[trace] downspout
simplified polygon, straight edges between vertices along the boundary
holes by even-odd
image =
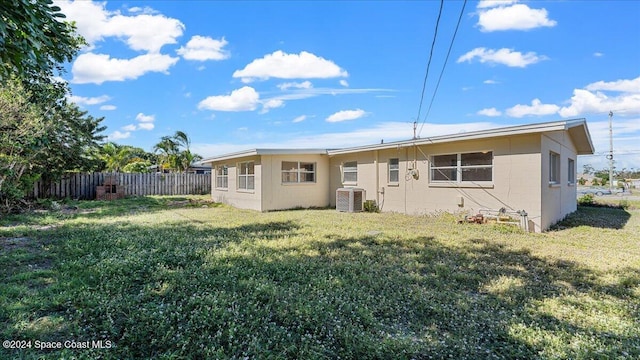
[[[379,151],[375,149],[374,155],[375,153],[375,158],[374,160],[376,172],[375,191],[375,196],[376,206],[380,206],[379,195],[379,188],[380,190],[379,181]]]
[[[406,174],[408,169],[409,155],[409,148],[405,146],[405,160],[406,158],[405,165],[405,180],[403,184],[404,192],[404,214],[407,214],[407,188],[409,183],[406,179]]]

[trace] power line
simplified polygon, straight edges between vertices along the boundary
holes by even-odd
[[[438,31],[439,24],[441,16],[443,9],[444,0],[441,0],[440,5],[439,11],[435,27],[434,35],[429,55],[426,71],[423,83],[420,101],[419,105],[418,114],[416,118],[416,122],[419,121],[424,95],[425,90],[431,62],[432,58]]]
[[[418,136],[420,135],[426,121],[428,117],[434,101],[445,69],[448,62],[453,45],[463,16],[464,10],[466,6],[467,0],[464,0],[462,8],[460,12],[459,16],[453,36],[449,46],[447,54],[436,85],[434,92],[429,105],[428,109],[419,131]]]
[[[640,150],[624,150],[620,151],[614,151],[614,155],[629,155],[640,154]],[[581,156],[588,157],[605,156],[610,153],[608,151],[606,152],[602,152],[591,154],[579,155]]]

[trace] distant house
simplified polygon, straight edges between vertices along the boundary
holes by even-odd
[[[198,162],[193,162],[186,171],[186,173],[201,174],[210,174],[212,169],[211,165],[205,164]],[[171,173],[172,169],[163,168],[157,165],[152,165],[148,167],[149,172],[156,173]]]
[[[576,161],[578,155],[593,154],[594,150],[585,119],[579,119],[508,127],[341,149],[256,149],[213,157],[202,161],[212,165],[212,198],[236,207],[264,211],[297,208],[336,206],[336,190],[344,188],[363,188],[366,200],[374,201],[382,211],[422,214],[440,211],[476,213],[482,209],[515,211],[523,210],[527,213],[531,230],[541,232],[576,209]]]

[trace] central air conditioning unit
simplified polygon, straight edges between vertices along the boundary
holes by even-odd
[[[359,212],[363,211],[363,205],[365,197],[365,190],[360,188],[340,188],[336,190],[336,210],[343,212]]]

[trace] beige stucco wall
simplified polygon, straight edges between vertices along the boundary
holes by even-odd
[[[577,190],[575,184],[572,185],[568,184],[569,175],[568,172],[568,158],[573,159],[576,167],[577,165],[577,158],[576,149],[567,131],[554,132],[546,133],[541,136],[541,173],[542,177],[541,186],[541,197],[542,205],[545,210],[540,221],[542,229],[545,229],[562,219],[568,214],[577,210]],[[549,184],[549,159],[551,150],[560,155],[560,183],[556,185]]]
[[[539,134],[488,139],[460,141],[440,144],[427,145],[331,156],[330,166],[332,170],[331,185],[332,194],[342,186],[340,171],[341,164],[350,161],[358,161],[358,183],[350,185],[366,189],[367,200],[377,200],[383,211],[388,211],[415,214],[433,213],[439,211],[476,213],[481,209],[499,209],[504,207],[510,210],[526,210],[535,231],[542,230],[541,215],[541,160],[540,153],[541,139]],[[471,185],[448,185],[429,183],[429,158],[434,155],[477,151],[493,151],[493,185],[480,187]],[[400,158],[400,181],[396,184],[389,184],[387,167],[389,158]],[[418,170],[419,176],[416,180],[408,174],[408,169],[413,166]],[[331,200],[331,205],[335,207],[335,194]],[[464,199],[460,207],[460,198]]]
[[[262,155],[262,180],[261,184],[263,197],[262,200],[262,210],[264,211],[296,208],[327,207],[329,204],[329,161],[327,155]],[[289,161],[312,162],[316,164],[316,182],[312,183],[282,183],[282,178],[281,165],[282,161]]]
[[[213,200],[241,208],[263,211],[296,208],[335,206],[335,194],[337,189],[343,187],[357,187],[366,190],[366,200],[375,200],[383,211],[411,214],[423,214],[443,211],[476,214],[482,209],[498,210],[503,207],[510,211],[525,210],[529,216],[531,230],[538,232],[544,230],[576,209],[576,186],[568,184],[568,159],[572,158],[577,166],[576,149],[567,131],[559,131],[540,134],[518,135],[484,139],[457,141],[416,146],[400,146],[392,149],[372,150],[330,156],[322,155],[266,155],[245,157],[213,163],[212,190]],[[429,158],[434,155],[465,153],[479,151],[493,151],[493,181],[489,184],[453,184],[431,183],[429,177]],[[316,183],[282,184],[281,161],[316,162]],[[237,190],[237,163],[245,161],[255,161],[255,189],[251,191]],[[560,154],[561,184],[549,185],[549,151]],[[342,183],[342,165],[350,160],[358,163],[358,182]],[[215,189],[215,166],[225,164],[229,167],[228,189]],[[399,180],[396,184],[389,181],[388,166],[390,158],[399,158]],[[417,170],[418,175],[415,179],[410,172],[411,168]]]
[[[248,157],[244,157],[223,161],[213,162],[212,177],[212,199],[217,202],[228,204],[238,208],[251,209],[261,211],[279,210],[295,208],[325,207],[329,206],[329,158],[325,155],[310,155],[260,155]],[[281,161],[289,161],[312,162],[316,164],[316,183],[282,183]],[[250,191],[237,188],[237,163],[254,160],[255,168],[255,189]],[[228,189],[216,189],[216,166],[228,165]]]
[[[212,199],[217,202],[231,205],[238,208],[251,209],[261,211],[262,207],[261,201],[262,189],[259,184],[262,182],[262,167],[259,156],[244,157],[225,161],[212,162]],[[254,161],[255,183],[255,190],[243,190],[237,188],[237,164],[245,161]],[[216,189],[216,165],[228,165],[228,189]]]

